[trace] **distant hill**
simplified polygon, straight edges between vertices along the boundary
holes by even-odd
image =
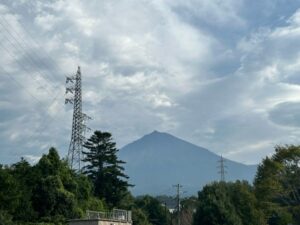
[[[150,194],[153,195],[170,195],[175,193],[175,189],[172,189],[172,185],[179,183],[183,185],[187,195],[195,194],[200,190],[202,186],[213,181],[221,179],[217,167],[220,156],[204,148],[195,145],[171,135],[167,133],[163,133],[155,131],[123,147],[119,152],[119,158],[127,162],[125,166],[126,172],[130,177],[130,182],[136,186],[132,190],[134,195]],[[244,180],[253,181],[257,167],[256,165],[246,165],[226,159],[225,163],[227,167],[226,180],[235,180],[239,179]]]

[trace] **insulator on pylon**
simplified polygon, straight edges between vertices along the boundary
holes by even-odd
[[[74,83],[73,80],[74,82],[74,77],[66,77],[66,84],[70,82],[73,83]]]
[[[83,120],[92,120],[92,118],[86,114],[84,113],[82,113],[82,116]]]
[[[71,93],[73,94],[74,88],[75,87],[67,87],[66,90],[65,94],[66,92],[66,94],[70,92]]]
[[[65,104],[70,104],[68,103],[73,104],[74,100],[69,98],[66,98],[65,100]]]

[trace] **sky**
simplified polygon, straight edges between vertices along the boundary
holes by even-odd
[[[274,145],[300,144],[300,0],[135,0],[105,1],[91,0],[87,1],[71,0],[0,0],[0,163],[7,164],[16,162],[22,157],[33,163],[52,146],[56,147],[62,156],[67,155],[71,132],[72,106],[65,104],[65,78],[74,74],[80,64],[82,76],[83,111],[93,119],[87,123],[91,129],[111,132],[119,148],[155,130],[169,133],[236,161],[248,164],[255,164],[274,152]]]

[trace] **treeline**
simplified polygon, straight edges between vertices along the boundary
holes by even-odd
[[[107,211],[117,208],[132,210],[133,216],[134,224],[139,225],[168,225],[169,214],[157,199],[149,196],[134,198],[127,189],[132,185],[127,182],[128,178],[122,166],[125,162],[118,160],[117,155],[118,151],[110,133],[104,132],[96,131],[88,140],[85,144],[84,156],[86,165],[80,173],[70,169],[66,160],[61,159],[56,149],[51,148],[47,154],[43,155],[37,164],[31,165],[24,159],[10,166],[6,166],[0,165],[0,225],[32,224],[66,224],[67,219],[78,218],[84,217],[86,210]]]
[[[245,182],[238,181],[233,183],[216,182],[206,186],[198,194],[197,205],[193,220],[193,225],[300,225],[300,146],[279,146],[275,148],[275,154],[271,157],[266,157],[259,166],[256,175],[253,186]]]
[[[275,148],[275,154],[270,157],[266,157],[259,166],[253,185],[245,181],[227,182],[215,182],[207,185],[198,193],[198,197],[191,197],[181,201],[180,212],[170,213],[162,203],[167,203],[172,199],[164,196],[157,198],[149,196],[133,197],[127,189],[133,185],[128,183],[128,177],[123,169],[124,162],[117,158],[118,151],[110,133],[97,131],[87,141],[83,152],[85,165],[80,173],[70,169],[66,160],[60,158],[56,149],[51,148],[47,154],[43,155],[37,164],[31,165],[24,159],[10,166],[0,165],[0,225],[12,225],[25,224],[30,225],[65,224],[67,219],[84,217],[86,210],[107,211],[117,208],[132,210],[134,225],[169,225],[178,223],[178,215],[181,225],[290,225],[300,225],[300,146],[279,146]]]

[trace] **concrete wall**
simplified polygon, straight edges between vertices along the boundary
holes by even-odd
[[[71,220],[70,222],[69,220],[69,225],[101,225],[97,222],[101,222],[97,220]]]
[[[73,220],[69,221],[69,225],[132,225],[132,223],[119,221],[105,220],[100,220],[96,219],[92,220],[83,219],[79,219],[77,220]]]
[[[99,221],[98,225],[130,225],[132,224],[127,222],[123,222],[117,221],[118,222],[113,221]]]

